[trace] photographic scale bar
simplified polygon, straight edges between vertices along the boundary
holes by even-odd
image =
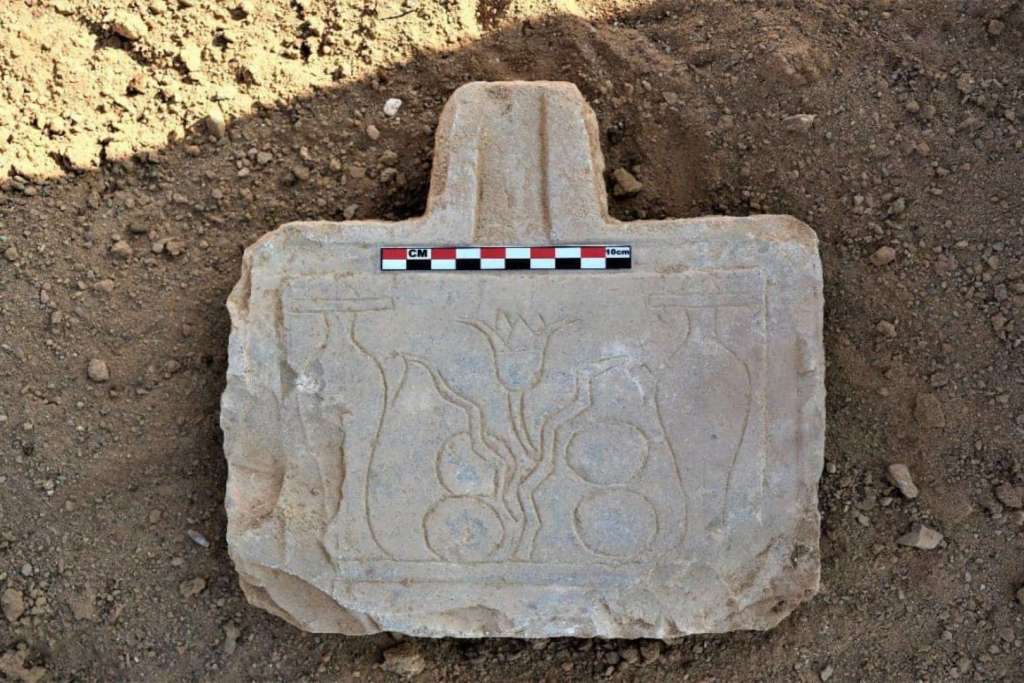
[[[503,246],[479,247],[381,247],[381,271],[515,271],[614,270],[631,268],[631,246],[586,245],[582,246]]]

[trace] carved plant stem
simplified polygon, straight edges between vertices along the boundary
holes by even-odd
[[[550,413],[542,420],[540,440],[540,456],[517,490],[519,501],[525,511],[525,522],[521,539],[516,548],[515,555],[516,559],[527,561],[532,558],[533,548],[541,523],[535,496],[540,485],[552,474],[562,438],[563,428],[588,410],[592,404],[591,391],[591,382],[593,378],[625,362],[626,357],[615,357],[598,361],[576,372],[573,398],[554,413]]]
[[[505,532],[505,537],[497,559],[502,559],[499,555],[506,555],[513,550],[515,541],[520,537],[524,521],[523,512],[512,494],[516,490],[514,483],[518,481],[518,468],[517,458],[511,447],[489,431],[482,410],[476,404],[457,393],[431,365],[423,359],[410,355],[404,355],[406,362],[418,365],[427,371],[442,397],[461,408],[466,414],[469,424],[469,435],[474,451],[485,456],[495,464],[498,472],[498,482],[496,495],[491,500],[501,516]]]

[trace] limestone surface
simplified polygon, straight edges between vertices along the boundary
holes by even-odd
[[[817,488],[823,461],[824,407],[821,269],[814,232],[790,216],[622,222],[609,218],[595,116],[574,86],[563,83],[470,83],[454,93],[441,115],[427,213],[405,222],[292,223],[277,229],[246,250],[241,279],[230,296],[230,361],[221,417],[229,469],[226,497],[229,548],[248,600],[309,631],[363,634],[386,630],[426,636],[579,636],[668,638],[692,633],[771,628],[819,589]],[[632,268],[594,271],[383,271],[379,259],[383,246],[631,245]]]

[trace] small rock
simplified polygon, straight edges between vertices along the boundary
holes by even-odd
[[[899,216],[905,213],[907,206],[905,198],[901,197],[893,201],[888,210],[888,214],[891,216]]]
[[[127,94],[132,95],[142,94],[147,90],[148,82],[148,78],[146,72],[140,70],[134,74],[127,84],[126,89]]]
[[[615,184],[612,194],[618,197],[623,197],[635,195],[640,192],[643,186],[641,182],[626,168],[620,167],[612,173]]]
[[[373,124],[369,124],[366,128],[366,133],[369,138],[374,141],[378,140],[380,137],[380,132],[378,128]]]
[[[882,246],[871,255],[870,260],[872,264],[879,267],[892,263],[896,258],[896,250],[889,246]]]
[[[819,677],[822,683],[825,683],[831,679],[834,674],[834,669],[830,664],[823,669],[819,673]]]
[[[226,132],[226,122],[224,114],[219,106],[214,106],[209,109],[206,117],[204,121],[207,131],[212,135],[218,138],[222,138]]]
[[[905,498],[910,499],[914,499],[919,495],[919,491],[913,480],[908,467],[904,464],[898,463],[894,463],[889,466],[888,471],[890,479],[897,487]]]
[[[944,428],[947,424],[942,405],[938,397],[933,394],[919,394],[916,398],[914,413],[916,419],[926,427],[939,428]]]
[[[1004,328],[1009,321],[1008,318],[1000,313],[998,313],[991,317],[991,321],[994,331],[1000,334]]]
[[[135,15],[119,15],[110,20],[110,29],[117,35],[129,41],[137,41],[148,33],[148,27],[144,21],[139,17]]]
[[[178,52],[178,56],[186,70],[190,73],[199,72],[202,68],[202,51],[200,47],[194,43],[186,42]]]
[[[151,251],[156,254],[166,253],[172,257],[180,256],[185,251],[186,247],[185,242],[179,238],[173,237],[169,237],[158,240],[152,244]]]
[[[16,247],[10,245],[4,252],[4,257],[7,261],[12,263],[16,262],[19,257],[19,253]]]
[[[973,89],[975,84],[975,80],[969,72],[963,72],[957,80],[957,89],[963,94],[969,94]]]
[[[1007,482],[1005,482],[995,487],[994,492],[996,499],[1008,508],[1019,509],[1024,507],[1024,487],[1016,487]]]
[[[225,654],[229,656],[235,652],[238,640],[241,634],[240,628],[234,622],[228,622],[224,627],[225,637],[223,647]]]
[[[944,537],[941,533],[920,523],[914,525],[910,531],[897,539],[898,544],[925,550],[935,549],[940,544]]]
[[[796,114],[784,118],[782,122],[785,130],[790,132],[801,133],[809,131],[813,125],[817,117],[811,114]]]
[[[270,69],[267,58],[249,57],[239,66],[236,77],[239,82],[256,85],[266,83],[270,76]]]
[[[0,608],[8,622],[13,623],[17,622],[25,612],[25,607],[24,596],[21,591],[11,588],[7,588],[0,596]]]
[[[658,641],[650,641],[640,646],[640,653],[646,663],[651,663],[656,662],[661,658],[663,651],[663,644]]]
[[[200,532],[195,530],[189,529],[187,532],[187,534],[192,541],[198,545],[202,547],[206,548],[210,546],[209,540]]]
[[[403,103],[401,99],[397,98],[389,98],[385,103],[383,107],[383,111],[386,116],[391,117],[395,116],[397,114]]]
[[[405,642],[389,649],[384,652],[384,661],[381,668],[385,671],[405,677],[413,677],[424,671],[426,667],[426,661],[413,642]]]
[[[133,249],[125,240],[118,240],[110,247],[110,253],[115,256],[122,259],[127,259],[133,255]]]
[[[896,326],[892,323],[884,320],[878,322],[875,329],[880,334],[889,338],[895,338],[897,334]]]
[[[201,577],[197,577],[190,580],[185,581],[179,584],[179,591],[182,596],[186,598],[190,598],[198,595],[204,591],[206,587],[206,580]]]
[[[995,497],[988,492],[984,492],[979,496],[978,501],[982,508],[989,512],[993,517],[1001,517],[1005,509],[1003,505],[995,499]]]
[[[110,377],[109,369],[107,364],[103,359],[94,358],[89,361],[87,369],[87,375],[90,380],[97,383],[101,383],[109,381]]]
[[[999,36],[1004,32],[1005,28],[1005,23],[998,19],[993,19],[988,22],[987,29],[988,33],[992,36]]]

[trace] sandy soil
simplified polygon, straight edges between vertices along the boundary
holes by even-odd
[[[0,446],[0,676],[23,681],[281,681],[392,680],[402,672],[419,680],[1024,681],[1024,527],[1018,488],[1024,484],[1024,4],[1015,0],[598,0],[239,0],[6,0],[0,3]],[[617,218],[762,213],[791,213],[818,229],[825,269],[829,431],[822,488],[824,585],[822,593],[772,632],[693,637],[670,644],[618,641],[405,641],[388,635],[352,638],[307,635],[244,603],[224,545],[224,466],[217,420],[229,325],[223,302],[238,273],[242,247],[280,223],[295,219],[404,218],[423,211],[435,121],[448,94],[467,79],[563,79],[577,83],[597,111],[610,172],[624,166],[644,184],[638,195],[612,199]],[[895,543],[916,522],[945,535],[934,551]],[[921,495],[903,498],[886,477],[891,463],[907,463]],[[404,102],[397,116],[384,116],[383,103],[394,96]]]

